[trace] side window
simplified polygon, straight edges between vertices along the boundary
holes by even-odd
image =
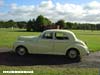
[[[64,33],[60,32],[56,32],[55,34],[55,38],[58,40],[68,40],[69,39],[67,35]]]
[[[45,39],[53,39],[53,33],[49,32],[47,32],[43,34],[42,38]]]

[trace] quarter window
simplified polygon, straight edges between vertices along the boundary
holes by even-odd
[[[68,40],[69,39],[67,35],[65,33],[57,32],[55,34],[55,38],[58,40]]]

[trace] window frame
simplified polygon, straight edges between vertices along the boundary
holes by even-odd
[[[69,36],[65,33],[63,32],[55,32],[54,34],[55,40],[66,40],[70,40]],[[60,39],[57,39],[56,37],[56,33],[60,33],[63,34],[63,37],[59,37]],[[65,38],[64,35],[67,35]],[[63,39],[61,39],[61,38],[62,38]],[[66,38],[67,38],[68,39],[66,39]]]
[[[41,39],[45,39],[49,40],[54,39],[53,34],[53,32],[46,32],[42,35]],[[44,38],[45,33],[46,34],[51,34],[53,36],[50,38],[45,38],[47,37]]]

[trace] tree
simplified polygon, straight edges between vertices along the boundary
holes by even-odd
[[[72,29],[73,25],[73,23],[69,22],[66,23],[66,28],[68,29]]]
[[[20,28],[26,28],[26,24],[28,24],[24,21],[19,21],[21,22],[17,22],[17,27]]]
[[[65,21],[64,20],[60,20],[55,23],[57,26],[60,26],[60,28],[64,28],[65,26]]]
[[[73,29],[77,29],[78,27],[78,23],[74,22],[76,23],[73,23],[72,28]]]
[[[35,23],[35,30],[37,31],[41,31],[45,30],[45,26],[52,24],[51,23],[51,21],[47,18],[43,17],[45,16],[39,15],[36,20]]]
[[[6,22],[5,22],[4,26],[5,24],[5,28],[16,27],[16,22],[12,21],[14,20],[10,20]]]
[[[32,26],[31,26],[33,31],[35,31],[35,19],[33,19],[32,22]]]
[[[100,30],[100,24],[97,24],[96,27],[97,30]]]
[[[40,16],[38,16],[35,22],[35,30],[37,31],[41,31],[41,26],[44,25],[44,18],[41,14]]]
[[[91,28],[91,31],[96,30],[96,25],[94,24],[90,24]]]
[[[44,18],[44,25],[47,25],[45,26],[50,25],[53,23],[47,18]]]
[[[27,27],[26,25],[27,31],[32,31],[33,23],[30,19],[27,23]]]
[[[5,22],[4,21],[0,21],[0,28],[4,28],[4,24]]]

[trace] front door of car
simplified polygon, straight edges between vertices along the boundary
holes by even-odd
[[[54,38],[55,36],[54,45],[54,53],[56,54],[57,53],[61,54],[65,53],[66,49],[70,43],[70,42],[69,38],[67,34],[62,32],[55,32]]]
[[[53,34],[52,32],[45,32],[42,36],[42,38],[41,36],[38,42],[38,46],[37,50],[38,48],[38,53],[40,53],[51,54],[53,51],[54,46],[52,45],[54,45]]]

